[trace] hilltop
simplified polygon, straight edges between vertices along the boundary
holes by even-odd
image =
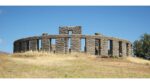
[[[0,54],[9,54],[9,53],[2,51],[0,51]]]
[[[124,58],[100,58],[93,55],[85,54],[81,53],[63,54],[56,54],[41,52],[28,52],[24,53],[18,53],[10,55],[0,55],[0,78],[150,78],[150,61],[145,60],[137,58],[130,57]]]

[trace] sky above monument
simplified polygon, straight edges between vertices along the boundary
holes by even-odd
[[[127,7],[119,6],[89,6],[91,7],[85,6],[30,6],[26,7],[22,6],[12,6],[14,7],[8,6],[0,6],[0,51],[3,51],[12,53],[13,51],[13,42],[18,39],[31,36],[39,36],[43,34],[41,33],[55,34],[59,34],[59,26],[82,26],[82,34],[94,35],[95,32],[97,32],[107,36],[115,37],[129,40],[129,41],[133,42],[138,39],[141,35],[145,33],[149,33],[150,35],[150,6],[136,7],[138,6],[125,6]]]

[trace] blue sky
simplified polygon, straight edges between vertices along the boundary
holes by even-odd
[[[17,39],[30,36],[40,35],[45,32],[49,33],[50,34],[58,34],[58,27],[61,26],[74,26],[78,25],[82,26],[82,33],[92,35],[96,32],[98,32],[107,36],[120,37],[118,38],[126,39],[132,42],[137,39],[144,33],[150,33],[150,6],[139,7],[133,6],[129,7],[129,6],[124,7],[116,6],[89,6],[91,7],[85,6],[34,6],[27,7],[13,6],[14,7],[7,6],[0,6],[0,51],[12,52],[13,50],[13,41],[17,40]]]

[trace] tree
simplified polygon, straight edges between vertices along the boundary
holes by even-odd
[[[150,59],[150,34],[144,33],[146,34],[143,34],[140,38],[140,40],[138,40],[134,41],[133,46],[133,50],[135,55],[139,57],[144,57],[142,58],[149,57]]]

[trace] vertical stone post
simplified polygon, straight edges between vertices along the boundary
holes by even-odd
[[[27,45],[27,51],[29,51],[29,40],[26,41]]]
[[[126,46],[126,42],[122,42],[122,56],[127,56]]]
[[[38,44],[37,39],[33,39],[29,41],[29,50],[35,51],[38,50],[37,42]]]
[[[26,41],[22,41],[21,46],[22,44],[22,50],[23,52],[27,51],[27,42]]]
[[[132,44],[129,43],[128,46],[128,56],[132,56]]]
[[[24,48],[23,41],[21,41],[20,45],[21,43],[21,52],[24,52]]]
[[[14,42],[14,53],[21,51],[20,50],[19,51],[20,43],[18,42]]]
[[[113,56],[118,57],[119,57],[119,42],[117,40],[113,40]]]
[[[129,43],[126,43],[126,56],[129,56]]]
[[[94,55],[95,55],[95,38],[90,37],[86,37],[86,53],[88,53]]]
[[[63,38],[56,38],[56,53],[65,53],[65,39]]]
[[[72,35],[71,42],[71,52],[80,52],[81,43],[80,39],[81,40],[80,38],[75,36],[76,35]]]
[[[19,41],[19,52],[22,52],[22,43],[23,42]]]
[[[65,42],[65,53],[68,53],[69,49],[68,51],[68,38],[64,38]]]
[[[41,43],[41,47],[42,51],[50,51],[50,41],[47,37],[48,34],[47,33],[43,33],[42,36]]]
[[[104,56],[108,56],[108,39],[104,38],[102,38],[101,41],[101,55]]]

